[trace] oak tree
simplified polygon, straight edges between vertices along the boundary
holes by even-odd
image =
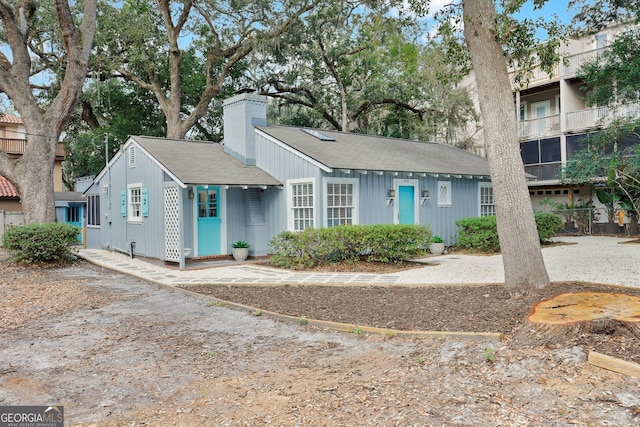
[[[10,1],[0,0],[1,45],[5,48],[0,50],[0,90],[8,97],[24,123],[27,142],[23,155],[16,160],[0,152],[0,173],[15,185],[20,195],[26,223],[55,222],[53,172],[57,142],[68,118],[79,97],[86,76],[89,57],[95,32],[97,0],[85,0],[80,4],[71,4],[66,0],[56,0],[52,3],[29,0]],[[46,88],[40,84],[43,73],[53,73],[59,77],[54,87]],[[39,96],[42,90],[48,91],[48,96]]]

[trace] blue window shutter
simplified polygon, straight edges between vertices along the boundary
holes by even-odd
[[[141,193],[141,208],[142,214],[145,218],[149,216],[148,195],[148,188],[142,188]]]
[[[126,190],[122,190],[121,195],[121,215],[122,217],[126,217],[127,211],[127,206],[126,208],[127,199]]]

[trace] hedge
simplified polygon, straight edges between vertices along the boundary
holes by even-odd
[[[500,246],[497,231],[497,221],[495,216],[485,216],[483,217],[477,217],[461,219],[456,222],[458,229],[458,246],[465,249],[477,252],[500,252]],[[564,227],[561,220],[556,214],[539,212],[534,214],[539,237],[541,243],[545,243],[560,230]]]
[[[65,263],[74,258],[68,246],[77,243],[77,236],[80,231],[78,227],[63,223],[46,223],[42,224],[32,224],[13,227],[7,230],[3,237],[3,246],[10,253],[12,261],[24,264],[29,264],[41,262],[46,263]]]
[[[369,261],[396,262],[424,253],[431,236],[430,227],[410,225],[353,225],[314,229],[306,229],[300,232],[294,232],[286,231],[279,234],[270,241],[269,250],[272,255],[270,259],[271,264],[279,267],[296,269],[313,267],[317,265],[343,261],[355,261],[363,258]]]

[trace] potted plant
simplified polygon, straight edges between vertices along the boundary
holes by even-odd
[[[244,241],[240,240],[232,243],[232,255],[236,261],[243,261],[247,259],[250,245]]]
[[[445,245],[443,240],[440,236],[436,235],[434,235],[431,239],[429,245],[429,251],[434,255],[439,255],[443,253],[445,248]]]
[[[600,188],[596,189],[595,193],[600,203],[605,206],[608,221],[606,224],[602,224],[603,231],[607,234],[614,234],[618,232],[618,226],[614,219],[616,219],[615,215],[617,210],[617,206],[621,200],[621,194],[616,191],[612,188],[608,187],[606,188]]]
[[[562,203],[554,203],[555,211],[556,214],[564,217],[565,230],[570,231],[575,230],[575,206],[573,200],[568,201],[570,202]]]

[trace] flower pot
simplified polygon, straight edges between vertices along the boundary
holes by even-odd
[[[619,227],[617,223],[604,223],[606,224],[601,224],[600,230],[605,234],[617,234],[619,230],[618,231]]]
[[[443,253],[445,248],[445,244],[443,243],[430,243],[429,246],[429,250],[431,254],[435,255],[439,255]]]
[[[235,260],[238,261],[242,261],[246,260],[248,256],[249,250],[248,248],[232,248],[232,254]]]

